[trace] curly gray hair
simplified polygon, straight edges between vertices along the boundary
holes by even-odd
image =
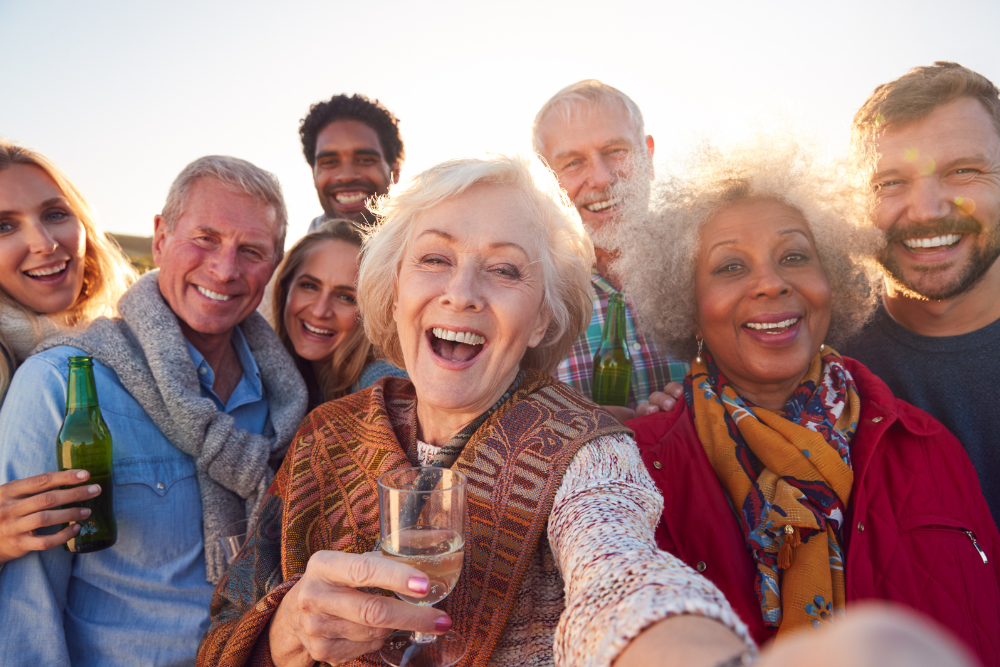
[[[690,360],[695,354],[695,265],[703,225],[716,213],[740,202],[771,199],[799,210],[810,226],[833,297],[827,343],[835,347],[858,331],[873,314],[881,288],[880,273],[873,259],[884,242],[881,233],[866,222],[873,203],[869,189],[854,187],[855,175],[844,166],[822,166],[801,143],[792,138],[761,133],[746,143],[725,149],[706,146],[697,151],[682,173],[658,177],[649,198],[629,194],[643,186],[626,183],[620,185],[628,205],[615,232],[614,247],[621,253],[613,268],[622,275],[625,293],[633,303],[641,328],[671,355]]]

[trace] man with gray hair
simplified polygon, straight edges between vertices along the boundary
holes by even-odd
[[[87,331],[49,340],[18,369],[0,415],[0,481],[5,482],[56,469],[56,441],[65,410],[69,357],[92,355],[97,394],[113,443],[113,482],[100,493],[113,493],[118,537],[112,548],[78,555],[61,549],[36,552],[6,564],[0,575],[0,649],[5,665],[45,666],[79,665],[193,665],[199,640],[208,627],[210,596],[226,565],[219,537],[231,523],[252,518],[306,410],[306,389],[282,343],[255,309],[282,254],[287,218],[279,183],[273,175],[234,157],[209,156],[189,164],[174,181],[162,213],[155,217],[153,253],[158,269],[141,277],[119,301],[119,317],[96,320]]]
[[[650,161],[654,151],[654,137],[645,134],[642,114],[636,104],[624,93],[598,80],[589,79],[567,86],[546,102],[536,116],[532,128],[533,148],[554,172],[576,207],[595,244],[596,262],[592,272],[593,314],[589,328],[577,341],[568,357],[559,364],[554,376],[574,387],[587,397],[591,398],[593,360],[601,335],[610,296],[620,293],[620,282],[608,266],[615,254],[605,246],[613,245],[616,218],[625,211],[626,203],[621,198],[620,183],[634,176],[636,182],[642,181],[641,170],[652,174]],[[680,381],[687,371],[687,364],[668,358],[637,330],[631,309],[626,301],[626,338],[633,363],[628,408],[610,408],[618,418],[632,418],[636,404],[671,381]]]

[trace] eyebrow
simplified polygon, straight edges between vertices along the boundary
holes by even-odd
[[[519,250],[528,258],[529,254],[524,247],[514,242],[509,242],[502,241],[489,244],[490,249],[508,248],[513,248]],[[444,231],[433,229],[428,229],[420,233],[417,238],[420,238],[426,235],[431,235],[439,237],[452,242],[456,240],[454,236]]]
[[[299,276],[300,280],[304,278],[322,284],[323,281],[317,277],[307,273],[304,273]],[[354,285],[334,285],[335,289],[348,290],[353,292],[357,290]]]
[[[61,204],[68,207],[69,205],[65,198],[66,197],[58,196],[60,197],[55,197],[45,200],[39,204],[38,208],[45,208],[52,205]],[[21,211],[12,209],[10,210],[6,210],[0,211],[0,216],[18,215]]]
[[[381,159],[383,157],[380,151],[373,148],[361,147],[363,148],[347,149],[343,152],[351,151],[355,154],[366,155],[377,157]],[[326,157],[339,156],[342,151],[334,150],[328,150],[316,154],[315,159],[318,160]]]
[[[795,234],[799,234],[808,240],[808,236],[803,230],[796,228],[789,228],[778,232],[778,236],[786,236]],[[709,253],[721,246],[739,245],[739,241],[735,240],[727,240],[723,241],[720,241],[709,248]]]
[[[618,144],[627,144],[632,145],[632,143],[629,139],[622,137],[616,137],[605,142],[601,147],[603,149]],[[576,155],[582,152],[576,149],[569,150],[560,152],[553,155],[553,160],[563,159],[570,156]]]

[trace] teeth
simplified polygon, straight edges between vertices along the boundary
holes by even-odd
[[[755,323],[751,322],[746,324],[747,327],[762,331],[772,329],[783,329],[792,326],[801,319],[797,317],[780,322],[774,323]]]
[[[69,262],[63,262],[62,264],[51,268],[26,271],[27,275],[34,277],[42,277],[56,274],[64,270]]]
[[[961,235],[955,234],[941,236],[924,238],[910,239],[906,239],[901,242],[908,248],[931,248],[952,245],[962,239]]]
[[[334,196],[339,203],[349,205],[358,203],[366,199],[368,195],[364,192],[359,192],[357,193],[336,193]]]
[[[481,335],[470,332],[458,332],[436,327],[432,328],[432,332],[435,337],[445,340],[448,340],[471,345],[485,344],[485,337]]]
[[[598,212],[614,206],[618,203],[618,199],[611,199],[604,201],[586,205],[585,208],[590,211],[594,212]]]
[[[207,289],[200,286],[196,286],[198,291],[209,298],[214,300],[221,301],[229,301],[232,297],[227,295],[219,294]]]
[[[306,330],[316,334],[325,335],[331,335],[335,333],[334,331],[316,328],[307,323],[303,321],[302,323]]]

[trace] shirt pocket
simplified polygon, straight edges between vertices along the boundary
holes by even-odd
[[[963,566],[987,565],[994,554],[987,555],[983,544],[979,542],[974,530],[969,526],[969,522],[954,519],[950,517],[937,515],[917,515],[900,520],[899,527],[902,534],[920,535],[925,539],[953,544]]]
[[[123,459],[113,464],[115,498],[114,502],[118,533],[115,549],[121,557],[144,567],[158,568],[187,553],[194,553],[203,540],[200,491],[193,462],[189,459],[173,457],[145,457]]]

